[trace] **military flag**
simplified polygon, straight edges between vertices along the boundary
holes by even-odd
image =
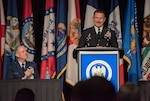
[[[68,48],[67,63],[66,77],[66,81],[68,84],[73,85],[78,82],[78,67],[77,63],[75,59],[73,59],[73,50],[78,46],[78,42],[81,34],[81,27],[80,12],[79,13],[80,9],[79,0],[69,0],[68,3]]]
[[[128,81],[135,83],[137,83],[140,78],[141,80],[142,75],[141,74],[141,61],[139,45],[139,34],[138,30],[137,15],[137,11],[136,4],[135,0],[128,0],[127,3],[125,17],[123,32],[123,41],[124,57],[123,57],[128,63]]]
[[[109,20],[108,23],[108,28],[109,28],[115,31],[116,33],[117,40],[118,44],[118,48],[122,48],[122,38],[121,27],[120,12],[118,0],[111,0],[110,5],[109,19],[107,20]],[[120,85],[124,84],[124,68],[123,59],[121,56],[120,61],[120,69],[119,67],[120,73]]]
[[[93,14],[96,9],[98,9],[98,0],[87,0],[86,10],[85,15],[84,28],[85,29],[93,26],[94,25],[93,20]]]
[[[46,0],[45,13],[44,20],[43,35],[41,56],[41,63],[40,78],[43,79],[47,79],[45,78],[46,68],[48,68],[50,74],[50,78],[54,78],[56,74],[56,64],[55,49],[55,20],[54,5],[54,0]]]
[[[11,62],[15,61],[15,50],[18,45],[20,45],[20,35],[19,24],[18,17],[17,4],[16,0],[8,0],[7,9],[7,13],[6,17],[7,15],[6,28],[6,35],[5,39],[4,52],[3,70],[3,79],[6,79],[7,67]]]
[[[57,27],[56,32],[56,53],[57,65],[56,69],[57,79],[60,79],[61,81],[62,91],[64,87],[63,88],[64,84],[64,78],[65,74],[64,76],[67,66],[66,67],[67,63],[67,12],[65,0],[58,0],[57,3],[57,12],[56,16],[57,14],[56,21],[56,29]]]
[[[2,79],[2,66],[3,58],[4,50],[5,36],[5,20],[4,13],[3,4],[2,0],[0,0],[0,48],[1,52],[0,61],[0,79]]]
[[[150,8],[149,3],[150,5],[150,1],[149,0],[145,0],[144,16],[143,31],[143,35],[142,40],[143,38],[142,47],[142,55],[141,53],[142,57],[142,74],[143,80],[150,80],[150,67],[149,69],[150,65],[150,33],[149,35],[150,31],[150,25],[149,27],[150,19],[150,10],[149,10]]]
[[[21,40],[22,38],[22,43],[26,48],[28,53],[28,57],[27,60],[30,61],[34,61],[35,47],[35,42],[34,27],[33,18],[32,5],[31,0],[24,0],[23,13],[23,22],[22,35]]]

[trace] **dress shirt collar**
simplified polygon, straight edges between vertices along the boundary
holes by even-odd
[[[22,65],[23,63],[25,68],[26,62],[22,63],[23,62],[18,61],[19,64],[22,68]]]
[[[98,30],[99,28],[95,26],[94,27],[96,32],[98,35]],[[102,32],[103,26],[100,27],[100,32]]]

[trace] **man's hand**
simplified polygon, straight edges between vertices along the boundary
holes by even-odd
[[[25,75],[22,79],[27,79],[31,77],[34,72],[34,68],[32,67],[30,68],[28,68],[25,72],[24,71]]]
[[[34,68],[32,67],[31,66],[28,70],[33,74],[34,72]]]

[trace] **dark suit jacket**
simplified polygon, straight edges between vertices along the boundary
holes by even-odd
[[[85,47],[95,47],[99,46],[104,47],[115,47],[117,48],[118,46],[116,34],[114,31],[104,27],[100,35],[96,34],[96,32],[94,27],[95,26],[91,27],[83,31],[81,36],[79,40],[78,48]],[[108,31],[110,31],[111,35],[111,37],[109,38],[105,38],[105,36]],[[76,60],[77,56],[77,52],[75,49],[73,52],[73,58],[75,58]]]
[[[25,74],[24,73],[22,70],[22,68],[20,66],[19,62],[15,62],[11,63],[8,67],[7,75],[7,79],[22,79],[22,76],[23,78]],[[25,64],[26,68],[25,66],[26,69],[30,67],[30,66],[34,68],[34,75],[33,73],[34,79],[38,79],[39,77],[39,73],[38,72],[36,63],[32,62],[26,62],[26,66]]]
[[[96,34],[96,32],[94,28],[94,26],[92,27],[87,29],[83,31],[81,38],[79,39],[79,43],[78,47],[80,48],[81,47],[87,47],[85,46],[90,47],[94,47],[98,46],[107,47],[118,47],[117,39],[116,34],[115,32],[107,28],[103,28],[103,29],[100,35]],[[110,39],[108,39],[104,37],[108,30],[110,31],[111,35]]]

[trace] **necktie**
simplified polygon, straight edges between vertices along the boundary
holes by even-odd
[[[22,63],[22,68],[21,66],[23,73],[25,70],[24,63],[23,65]]]
[[[98,39],[97,46],[100,46],[100,37],[101,31],[100,33],[100,28],[98,28],[98,32],[97,36],[98,34]]]
[[[100,28],[98,28],[98,35],[100,35],[101,31],[100,33]]]

